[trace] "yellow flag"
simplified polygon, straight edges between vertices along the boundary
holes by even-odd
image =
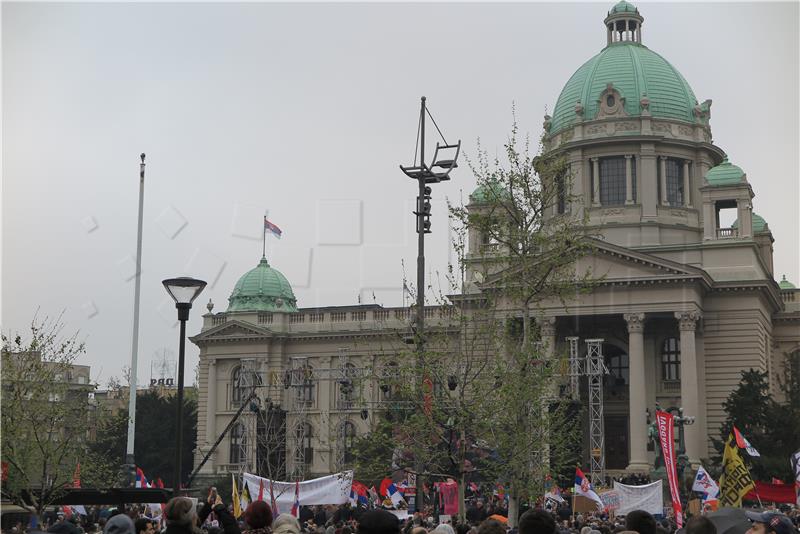
[[[723,472],[720,479],[720,483],[719,506],[741,507],[742,503],[742,498],[755,487],[752,479],[746,466],[740,455],[733,432],[732,431],[725,445],[723,457]]]
[[[232,491],[233,513],[234,517],[238,519],[242,514],[238,490],[234,474],[231,474],[232,478]]]

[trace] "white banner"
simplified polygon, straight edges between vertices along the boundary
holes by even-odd
[[[663,504],[662,481],[659,480],[650,484],[642,486],[630,486],[614,481],[614,490],[619,496],[619,508],[615,511],[619,515],[624,515],[634,510],[643,510],[653,514],[663,514]]]
[[[348,502],[353,479],[353,471],[351,470],[332,475],[299,482],[299,501],[301,505],[316,505],[343,504]],[[294,503],[295,497],[295,482],[273,481],[272,485],[274,496],[281,513],[289,513]],[[263,500],[270,504],[270,480],[250,473],[244,473],[243,478],[248,487],[252,501],[257,500],[260,488],[263,483]]]

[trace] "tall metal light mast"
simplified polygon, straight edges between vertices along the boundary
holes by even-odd
[[[424,235],[431,232],[430,227],[431,206],[430,202],[432,189],[428,184],[449,180],[449,173],[456,167],[461,144],[460,140],[455,144],[448,144],[426,107],[426,97],[422,95],[418,131],[418,144],[415,148],[414,163],[409,167],[399,166],[408,177],[418,182],[418,192],[416,209],[413,213],[416,217],[416,230],[418,234],[417,279],[416,311],[415,315],[416,343],[416,351],[419,369],[424,369],[424,300],[425,278]],[[426,114],[430,117],[443,141],[443,145],[437,143],[430,167],[425,161],[425,128]],[[415,506],[417,510],[422,509],[423,501],[422,481],[421,476],[423,467],[418,460],[415,468],[417,472]],[[419,397],[425,394],[423,390],[426,377],[419,376]],[[417,148],[419,152],[419,163],[417,163]],[[442,170],[435,172],[434,167]]]

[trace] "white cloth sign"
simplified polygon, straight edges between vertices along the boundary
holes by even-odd
[[[332,475],[299,482],[299,501],[301,505],[316,505],[343,504],[348,502],[353,479],[353,471],[351,470]],[[288,513],[295,501],[295,482],[272,481],[273,494],[280,510]],[[263,500],[269,504],[271,500],[270,491],[270,480],[250,473],[243,473],[243,479],[247,486],[251,497],[253,501],[257,500],[260,488],[263,483]]]
[[[619,508],[615,511],[619,515],[623,515],[635,510],[643,510],[653,514],[663,514],[663,499],[662,480],[657,481],[643,486],[630,486],[614,481],[614,490],[619,496]]]

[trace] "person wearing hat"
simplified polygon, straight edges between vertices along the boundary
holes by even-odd
[[[797,534],[798,530],[794,526],[789,518],[784,514],[776,512],[751,512],[747,511],[745,516],[753,522],[751,527],[745,534]]]

